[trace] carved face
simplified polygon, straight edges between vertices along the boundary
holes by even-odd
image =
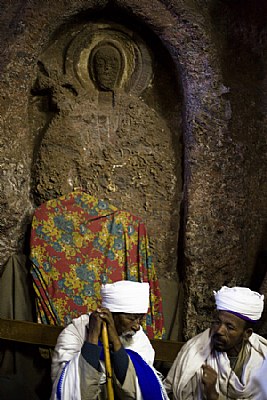
[[[109,44],[104,44],[99,47],[93,51],[90,68],[93,74],[93,79],[99,88],[103,90],[111,90],[115,89],[118,85],[120,79],[122,68],[122,62],[120,52],[116,48]]]

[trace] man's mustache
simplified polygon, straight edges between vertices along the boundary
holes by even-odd
[[[126,339],[128,338],[132,338],[135,334],[136,332],[132,330],[128,330],[130,331],[123,332],[121,335],[121,337]]]

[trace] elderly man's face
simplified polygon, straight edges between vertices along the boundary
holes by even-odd
[[[140,326],[144,318],[145,314],[120,313],[113,313],[113,316],[116,328],[119,336],[125,336],[126,340],[128,336],[130,339],[140,328]]]
[[[243,341],[248,339],[252,332],[252,329],[246,327],[246,322],[237,316],[226,311],[219,311],[216,316],[211,329],[211,332],[213,347],[216,351],[225,352],[230,356],[236,356],[240,350],[242,346]]]

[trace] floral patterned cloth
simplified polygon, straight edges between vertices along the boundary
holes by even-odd
[[[83,192],[77,191],[48,201],[35,210],[32,223],[31,238],[31,250],[32,272],[37,301],[37,308],[40,322],[55,325],[66,325],[74,318],[95,309],[100,303],[100,288],[102,283],[111,283],[122,279],[150,282],[150,306],[144,327],[149,338],[162,338],[164,333],[161,296],[157,277],[151,257],[145,224],[137,217],[128,212],[119,210],[105,201],[99,200]]]

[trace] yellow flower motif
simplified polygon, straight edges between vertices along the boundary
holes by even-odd
[[[36,286],[41,285],[49,296],[49,302],[42,298],[37,289],[37,309],[42,321],[54,324],[53,313],[55,309],[59,323],[63,324],[82,313],[93,310],[100,302],[100,291],[102,280],[109,282],[126,278],[136,281],[140,279],[148,280],[151,284],[150,313],[147,320],[149,325],[148,330],[153,333],[154,337],[161,338],[164,331],[162,325],[161,301],[158,283],[154,266],[151,262],[149,244],[144,225],[140,220],[129,213],[121,211],[104,201],[99,200],[83,192],[74,192],[49,201],[41,206],[41,212],[34,216],[32,224],[32,238],[31,257],[42,276],[39,282],[36,276]],[[99,216],[97,220],[88,218],[88,214]],[[91,288],[95,295],[91,296],[86,295]],[[49,304],[53,304],[53,309],[48,310]]]
[[[82,237],[79,233],[75,232],[74,232],[72,236],[73,238],[73,242],[75,246],[75,247],[80,248],[82,248],[84,244],[84,240],[83,235]]]
[[[57,282],[60,278],[60,271],[58,269],[54,268],[52,268],[51,272],[49,276],[50,276],[50,281],[52,281]]]
[[[65,286],[70,288],[75,292],[76,289],[78,289],[82,292],[84,288],[84,282],[80,280],[77,276],[75,271],[71,271],[67,274],[64,274],[65,284]]]

